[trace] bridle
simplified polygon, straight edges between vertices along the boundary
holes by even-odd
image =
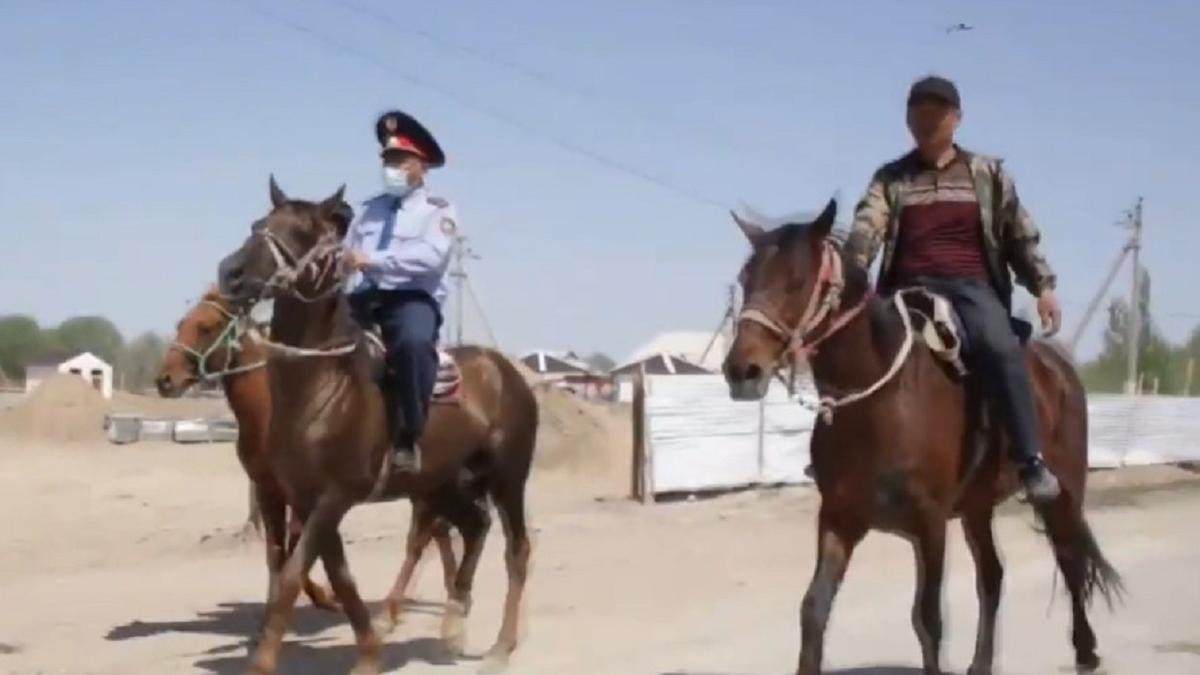
[[[332,237],[324,236],[302,256],[297,256],[279,236],[264,227],[255,235],[263,238],[276,264],[276,270],[264,285],[262,294],[273,288],[286,292],[293,298],[306,303],[314,303],[327,298],[340,291],[342,276],[339,270],[344,250],[341,244]],[[313,287],[319,290],[309,296],[299,289],[298,282],[304,274],[311,272],[313,276]],[[322,284],[329,278],[329,285],[322,289]]]
[[[271,290],[286,292],[289,296],[301,302],[311,304],[328,298],[340,292],[343,279],[342,267],[343,247],[335,238],[327,235],[320,238],[315,245],[301,256],[297,256],[279,236],[264,227],[253,234],[262,237],[276,264],[276,270],[265,282],[255,304]],[[281,356],[295,358],[339,356],[349,354],[358,348],[360,341],[354,337],[344,342],[327,347],[313,348],[300,347],[271,340],[253,327],[246,332],[249,337],[268,351]],[[306,294],[299,289],[298,283],[303,275],[310,272],[313,276],[313,287],[317,290],[312,294]]]
[[[211,300],[201,300],[199,304],[206,305],[215,309],[227,320],[217,337],[202,351],[175,340],[169,345],[169,349],[173,349],[182,353],[194,362],[197,380],[202,381],[211,381],[251,371],[265,366],[265,359],[247,364],[234,365],[236,356],[242,351],[241,341],[246,334],[243,328],[243,320],[219,303]],[[222,349],[225,353],[225,366],[219,370],[210,372],[207,367],[210,357]]]
[[[759,303],[750,302],[739,314],[738,321],[755,323],[763,327],[773,336],[783,343],[784,347],[775,365],[776,372],[790,360],[794,371],[799,362],[815,353],[817,346],[838,332],[863,311],[872,294],[868,291],[856,305],[839,314],[846,282],[841,251],[833,240],[827,238],[822,241],[820,262],[815,282],[801,317],[794,326],[789,327]],[[817,331],[828,319],[828,324],[823,330]]]
[[[842,296],[846,283],[843,260],[839,245],[827,237],[822,241],[821,260],[813,289],[800,319],[794,326],[789,327],[764,308],[752,302],[738,315],[738,323],[748,322],[760,325],[783,344],[784,348],[772,368],[772,374],[785,382],[791,395],[795,396],[795,381],[800,362],[815,354],[818,345],[835,335],[864,311],[873,296],[873,291],[866,291],[860,301],[845,311],[841,311]],[[835,409],[864,399],[872,395],[885,385],[897,374],[911,351],[914,338],[911,320],[903,295],[898,293],[891,298],[900,316],[905,332],[904,341],[887,372],[868,388],[839,397],[820,396],[817,405],[801,404],[817,411],[826,424],[830,423]],[[786,366],[790,366],[790,376],[784,380],[781,371]]]

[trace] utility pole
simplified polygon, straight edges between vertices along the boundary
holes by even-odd
[[[1127,368],[1126,393],[1131,394],[1139,393],[1138,378],[1138,359],[1142,317],[1140,300],[1141,284],[1140,252],[1143,222],[1143,198],[1139,197],[1130,218],[1133,231],[1130,246],[1132,257],[1133,275],[1131,289],[1130,314],[1128,318],[1127,355]]]
[[[463,345],[465,294],[465,287],[468,276],[466,269],[466,259],[480,259],[467,244],[467,236],[457,235],[453,242],[453,267],[449,276],[455,280],[455,345]]]

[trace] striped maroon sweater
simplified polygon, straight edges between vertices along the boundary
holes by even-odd
[[[915,159],[912,177],[905,183],[900,196],[901,211],[899,220],[895,267],[896,280],[903,286],[920,276],[955,279],[959,278],[988,279],[979,207],[968,165],[960,156],[940,170]]]

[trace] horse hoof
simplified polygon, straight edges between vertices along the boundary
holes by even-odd
[[[967,671],[967,675],[993,675],[993,670],[990,666],[984,667],[976,666],[972,665]]]
[[[449,633],[443,632],[442,639],[448,654],[453,658],[459,658],[465,655],[465,631],[460,631],[456,633]]]
[[[478,670],[479,675],[493,675],[505,671],[508,667],[510,650],[497,647],[494,647],[485,654],[481,665]]]
[[[384,610],[377,614],[372,623],[375,632],[381,636],[385,636],[391,634],[400,622],[398,619],[394,619],[388,611]]]
[[[350,672],[349,675],[379,675],[380,669],[378,662],[373,660],[374,661],[361,662],[354,667]]]
[[[1094,654],[1090,656],[1077,659],[1076,668],[1077,673],[1094,675],[1098,675],[1104,672],[1099,657]]]
[[[465,605],[452,601],[447,603],[441,631],[441,638],[452,657],[461,657],[465,652],[466,633],[465,620]]]

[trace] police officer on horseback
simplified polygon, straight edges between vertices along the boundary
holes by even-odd
[[[963,324],[970,363],[990,397],[997,402],[1008,432],[1011,454],[1028,497],[1040,501],[1053,499],[1059,492],[1058,482],[1041,459],[1036,410],[1026,357],[1016,330],[1031,328],[1011,320],[1012,276],[1037,299],[1037,307],[1044,329],[1051,335],[1061,326],[1061,312],[1055,293],[1056,277],[1039,248],[1040,232],[1020,202],[1012,180],[997,159],[969,152],[953,142],[962,116],[959,92],[950,80],[931,76],[913,83],[907,101],[907,123],[917,148],[877,170],[856,210],[848,244],[858,263],[867,269],[882,247],[883,256],[877,284],[883,293],[919,285],[950,299]]]
[[[425,187],[427,171],[444,165],[445,155],[432,134],[412,116],[399,111],[388,111],[378,118],[374,130],[381,147],[383,191],[363,203],[361,214],[348,230],[344,242],[347,260],[354,272],[346,284],[354,317],[366,328],[378,325],[385,343],[387,372],[385,394],[392,417],[394,470],[420,471],[418,442],[424,429],[437,375],[438,361],[436,345],[442,321],[441,305],[446,296],[446,277],[456,233],[455,207]]]

